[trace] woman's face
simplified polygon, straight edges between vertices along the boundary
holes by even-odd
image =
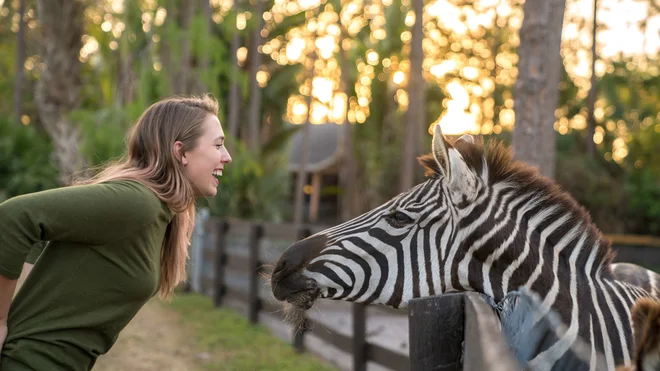
[[[233,160],[224,145],[225,136],[220,123],[216,116],[209,114],[203,124],[203,134],[198,138],[196,146],[192,149],[184,152],[181,159],[185,171],[192,184],[196,197],[212,197],[216,195],[219,182],[218,177],[222,176],[223,167]],[[178,141],[175,145],[175,149],[181,145]]]

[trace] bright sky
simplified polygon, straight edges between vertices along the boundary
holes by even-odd
[[[605,57],[611,57],[622,51],[626,55],[638,54],[643,51],[650,54],[656,54],[660,45],[660,16],[649,17],[645,32],[639,27],[638,22],[644,21],[649,13],[649,1],[621,0],[599,0],[598,20],[608,28],[598,32],[598,42],[604,46],[600,53]],[[580,14],[592,14],[593,0],[579,0],[576,5]]]

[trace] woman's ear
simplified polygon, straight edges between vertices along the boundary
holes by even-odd
[[[173,153],[175,157],[182,165],[186,166],[187,164],[187,160],[185,154],[183,150],[183,143],[179,141],[176,141],[173,146]]]

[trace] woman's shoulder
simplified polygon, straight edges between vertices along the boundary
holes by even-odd
[[[111,180],[96,184],[100,188],[102,192],[106,192],[114,197],[118,207],[124,207],[134,213],[140,214],[144,217],[159,215],[165,217],[168,221],[172,218],[172,213],[166,203],[159,198],[152,190],[143,183],[138,180],[127,180],[121,179],[119,180]]]

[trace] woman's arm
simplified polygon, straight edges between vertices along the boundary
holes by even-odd
[[[42,241],[58,241],[84,245],[104,245],[123,238],[151,223],[158,217],[164,217],[164,207],[151,191],[135,182],[116,182],[118,183],[65,187],[14,197],[0,204],[0,275],[13,280],[18,278],[31,250]]]
[[[7,320],[9,310],[17,283],[17,279],[10,279],[0,275],[0,326],[5,325]]]
[[[7,325],[7,321],[9,310],[15,289],[18,280],[12,280],[0,275],[0,351],[6,339],[8,331]]]

